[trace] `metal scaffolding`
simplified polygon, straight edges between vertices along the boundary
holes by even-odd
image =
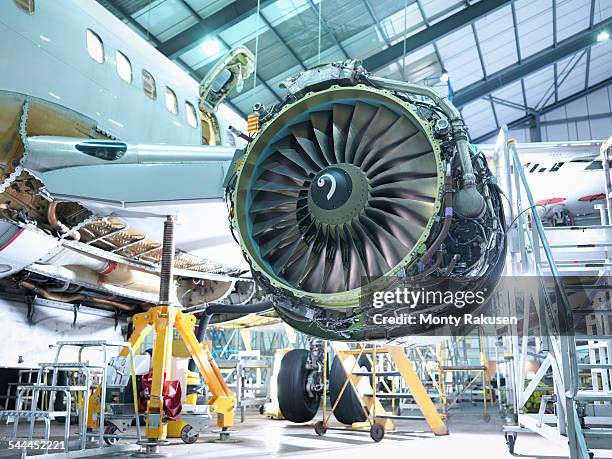
[[[509,253],[507,274],[519,279],[536,279],[537,287],[529,291],[523,284],[507,290],[499,301],[507,304],[521,320],[503,340],[507,352],[504,361],[509,392],[506,402],[510,423],[504,428],[508,448],[513,451],[518,432],[532,431],[567,448],[570,459],[588,459],[592,456],[591,449],[612,449],[612,395],[609,372],[612,368],[612,329],[609,319],[612,311],[607,280],[608,262],[590,264],[584,261],[591,256],[607,258],[608,238],[612,238],[612,226],[544,228],[522,167],[516,143],[507,138],[507,128],[503,127],[500,133],[495,161],[499,168],[498,173],[510,204]],[[575,308],[569,298],[575,301],[575,288],[568,280],[570,275],[586,274],[598,279],[593,284],[579,286],[589,295],[586,302],[591,308]],[[545,390],[551,392],[541,396],[537,413],[529,413],[528,404],[535,392]],[[586,325],[585,332],[575,333],[578,322]],[[585,244],[585,239],[595,231],[594,241]],[[603,295],[604,301],[593,302],[595,294]],[[527,368],[535,363],[533,374]],[[553,238],[563,242],[550,243]]]

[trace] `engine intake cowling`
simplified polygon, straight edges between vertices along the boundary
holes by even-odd
[[[382,279],[450,276],[452,270],[461,268],[461,276],[465,277],[484,264],[489,269],[499,265],[500,250],[493,261],[486,239],[503,227],[501,205],[485,161],[475,149],[469,152],[474,183],[465,183],[465,169],[459,157],[459,145],[452,136],[461,130],[461,142],[467,137],[461,120],[450,117],[434,101],[427,102],[410,93],[382,88],[372,82],[357,63],[337,63],[304,72],[285,84],[291,90],[285,101],[267,112],[261,107],[261,128],[240,160],[229,190],[233,207],[233,225],[256,278],[274,297],[279,314],[297,328],[312,334],[337,339],[356,339],[403,335],[409,331],[401,328],[391,333],[366,322],[368,306],[363,300],[367,290]],[[452,195],[455,189],[469,189],[486,204],[476,217],[453,216]],[[479,256],[461,259],[460,248],[446,255],[440,250],[444,241],[447,253],[453,246],[453,226],[470,229],[468,222],[476,227],[479,248],[463,252]],[[495,247],[503,246],[506,239],[495,233]],[[460,245],[466,238],[455,237]]]

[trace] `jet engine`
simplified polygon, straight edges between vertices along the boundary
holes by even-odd
[[[254,108],[259,117],[259,129],[235,163],[234,174],[228,180],[227,193],[231,208],[231,224],[257,281],[273,297],[276,310],[283,319],[304,333],[335,340],[355,340],[393,338],[433,331],[407,325],[381,326],[370,320],[375,309],[370,298],[372,290],[389,288],[399,281],[404,285],[439,285],[446,289],[480,289],[490,293],[503,268],[506,238],[501,193],[482,153],[468,141],[468,131],[458,110],[431,88],[375,77],[353,60],[318,66],[282,83],[288,92],[282,103],[269,108],[259,105]],[[453,306],[441,301],[438,310],[449,310]],[[460,313],[473,312],[473,307],[464,307]]]

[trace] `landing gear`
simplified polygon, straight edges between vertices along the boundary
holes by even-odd
[[[292,422],[299,423],[307,422],[313,419],[318,411],[321,395],[320,393],[309,393],[307,389],[307,383],[309,371],[306,366],[309,355],[309,351],[304,349],[295,349],[290,351],[283,357],[278,377],[278,399],[280,410],[284,418]]]
[[[339,401],[333,411],[334,415],[338,421],[344,424],[351,425],[357,422],[364,422],[366,417],[363,411],[361,403],[350,382],[345,388]],[[333,407],[346,381],[347,376],[339,358],[336,356],[333,361],[329,375],[329,385],[330,402]],[[367,371],[371,371],[371,365],[367,357],[362,356],[359,362],[360,367],[365,367]]]
[[[375,442],[379,442],[383,439],[385,434],[385,430],[383,425],[377,422],[374,422],[371,427],[370,430],[370,436]]]

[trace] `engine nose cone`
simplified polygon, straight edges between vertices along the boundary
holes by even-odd
[[[337,167],[330,167],[323,170],[315,177],[310,186],[309,193],[312,200],[317,207],[326,210],[338,209],[348,201],[351,195],[353,186],[351,178],[348,172]]]
[[[341,225],[349,222],[363,211],[366,205],[369,193],[368,181],[364,173],[357,167],[351,164],[341,163],[323,169],[313,179],[308,189],[308,207],[316,222],[328,225]]]

